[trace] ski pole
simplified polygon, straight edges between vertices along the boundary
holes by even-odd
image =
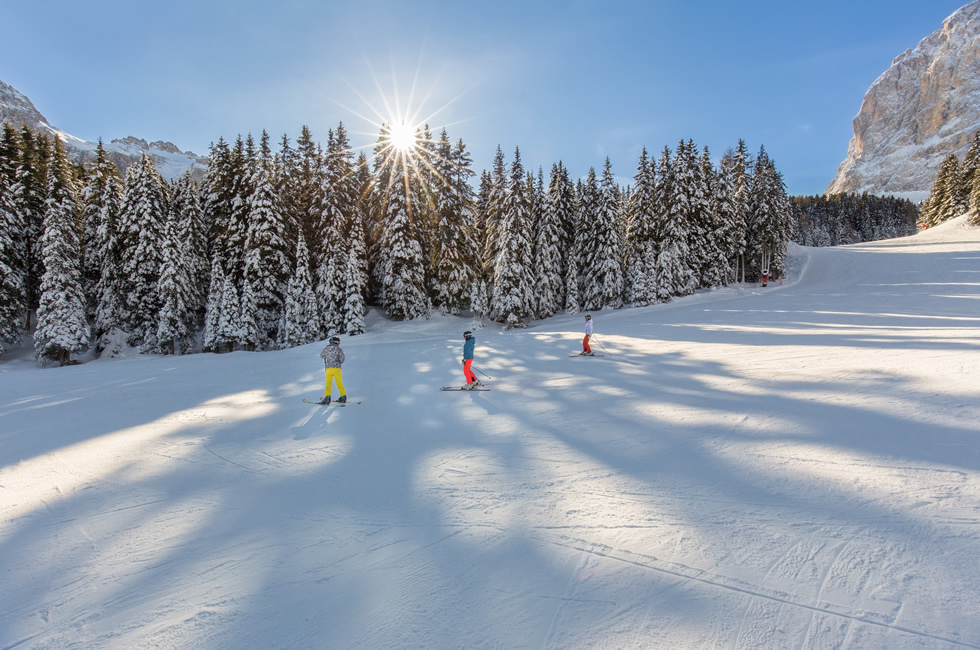
[[[478,369],[471,366],[471,370],[474,370],[489,379],[493,379],[492,377]]]
[[[608,353],[610,352],[602,345],[601,341],[597,338],[595,334],[594,333],[591,335],[591,339],[594,339],[599,345],[602,350]]]

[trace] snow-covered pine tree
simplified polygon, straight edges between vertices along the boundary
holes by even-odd
[[[473,218],[473,193],[468,180],[474,173],[470,167],[471,159],[461,140],[454,149],[444,128],[437,144],[433,160],[432,191],[436,221],[433,232],[434,275],[432,279],[436,304],[443,313],[457,314],[469,306],[471,286],[479,271],[479,254],[471,225]]]
[[[123,239],[120,220],[124,187],[122,179],[111,174],[106,177],[101,198],[96,200],[99,205],[99,210],[95,218],[98,222],[94,247],[94,254],[98,258],[99,276],[95,289],[96,306],[93,322],[95,336],[100,337],[114,329],[125,327],[125,288],[123,262]],[[101,352],[101,341],[98,345]]]
[[[49,166],[52,156],[52,145],[43,134],[34,134],[25,124],[19,132],[20,154],[15,174],[15,189],[11,192],[22,229],[17,236],[23,281],[24,309],[22,313],[26,315],[24,329],[31,330],[31,314],[38,308],[41,278],[44,270],[40,240],[42,235],[46,199],[49,186]]]
[[[970,223],[974,225],[980,225],[980,167],[975,171],[971,188],[970,203],[970,211],[971,215],[970,219]]]
[[[207,168],[203,177],[200,190],[200,200],[204,224],[208,228],[209,250],[209,258],[224,255],[226,232],[230,224],[232,211],[234,171],[231,150],[224,138],[219,138],[217,142],[211,145]]]
[[[485,238],[483,242],[483,257],[484,273],[490,282],[489,291],[493,291],[492,285],[498,251],[502,243],[500,233],[502,218],[503,205],[507,195],[507,174],[504,155],[501,147],[498,145],[490,172],[487,177],[488,183],[483,204],[484,213],[481,218],[483,225],[483,233]]]
[[[734,189],[733,202],[734,218],[733,232],[734,236],[733,247],[730,251],[730,262],[733,266],[735,282],[745,282],[745,254],[747,246],[747,238],[752,168],[754,164],[744,139],[740,139],[732,156],[731,163],[731,182]]]
[[[366,275],[363,294],[366,304],[376,304],[377,286],[372,280],[374,276],[374,266],[380,256],[378,251],[380,231],[379,222],[379,208],[377,202],[378,196],[374,188],[374,179],[366,153],[361,151],[355,163],[353,186],[356,192],[355,218],[359,221],[362,229],[364,249],[362,262]]]
[[[583,277],[583,306],[587,311],[600,310],[606,307],[619,308],[623,303],[622,245],[619,229],[619,194],[612,172],[610,159],[606,157],[601,184],[598,186],[594,170],[590,170],[583,199],[583,230],[586,236],[583,252],[581,273]]]
[[[82,281],[86,299],[86,311],[90,320],[94,322],[99,300],[97,287],[100,279],[102,268],[102,253],[99,232],[102,223],[101,218],[104,208],[103,201],[111,197],[106,192],[107,185],[114,180],[117,187],[121,187],[121,177],[115,164],[108,160],[107,155],[100,137],[96,149],[96,158],[92,172],[82,192],[82,241]]]
[[[219,352],[222,346],[226,346],[229,351],[233,351],[245,341],[240,295],[235,282],[229,275],[223,277],[224,283],[221,290],[221,295],[214,349]]]
[[[344,306],[347,295],[346,285],[349,242],[347,238],[351,221],[356,209],[357,196],[353,183],[353,156],[345,130],[341,122],[335,131],[329,131],[322,183],[319,194],[320,201],[316,216],[317,236],[320,254],[315,264],[316,291],[321,307],[321,335],[325,337],[332,332],[341,331],[344,320]]]
[[[350,221],[351,225],[348,234],[348,252],[345,287],[347,294],[343,309],[341,329],[349,335],[357,335],[365,332],[365,317],[366,309],[365,298],[368,278],[366,252],[362,222],[356,215]]]
[[[325,164],[324,153],[314,139],[311,131],[308,126],[304,125],[297,140],[293,166],[288,176],[289,196],[292,200],[288,207],[294,211],[291,217],[297,224],[298,229],[302,231],[309,251],[311,262],[321,258],[321,249],[318,229],[321,200],[320,193],[324,185],[324,170]]]
[[[721,159],[719,175],[719,188],[716,194],[716,208],[723,223],[722,229],[719,235],[719,245],[726,258],[728,267],[727,276],[730,282],[744,281],[742,274],[745,243],[748,185],[748,176],[746,172],[747,156],[747,149],[744,142],[740,140],[738,149],[729,152]]]
[[[740,234],[739,223],[735,201],[736,190],[734,184],[733,155],[726,155],[721,160],[714,187],[712,205],[712,210],[716,218],[716,227],[713,238],[719,257],[717,261],[718,271],[718,284],[726,285],[734,281],[734,266],[732,260],[737,257],[738,241],[744,235]]]
[[[792,211],[782,177],[762,146],[755,162],[752,180],[749,206],[750,216],[747,237],[747,260],[754,275],[768,270],[774,277],[781,272],[787,244],[792,233]]]
[[[959,201],[959,184],[960,176],[959,161],[955,154],[949,154],[942,162],[932,189],[926,203],[921,211],[919,223],[921,228],[933,227],[957,216],[956,211]]]
[[[657,259],[655,269],[658,300],[666,302],[677,296],[687,295],[694,290],[695,282],[690,265],[690,254],[688,248],[688,231],[687,216],[690,209],[687,186],[690,181],[687,171],[690,167],[686,160],[686,146],[682,141],[678,148],[677,156],[671,161],[670,150],[665,147],[658,165],[659,179],[657,184],[659,239]]]
[[[283,347],[292,347],[306,344],[318,340],[320,325],[320,317],[309,266],[309,253],[301,231],[298,235],[297,250],[295,255],[296,263],[295,269],[289,280],[287,293],[282,341]]]
[[[56,360],[63,366],[69,363],[71,355],[87,350],[89,331],[86,322],[80,263],[81,259],[78,226],[80,207],[74,177],[60,140],[56,137],[50,168],[50,181],[44,213],[41,248],[44,271],[42,276],[36,328],[34,335],[35,352],[38,359]]]
[[[161,304],[158,289],[164,232],[168,211],[168,199],[165,184],[151,160],[143,154],[141,159],[128,168],[120,216],[120,232],[123,244],[121,257],[126,284],[124,290],[125,301],[123,321],[127,324],[131,344],[140,345],[144,350],[157,349],[158,315]]]
[[[557,187],[559,182],[560,170],[557,164],[552,166],[548,192],[542,198],[542,212],[536,235],[533,268],[535,272],[534,294],[536,299],[535,310],[538,318],[548,318],[564,309],[564,284],[562,274],[562,261],[563,245],[565,237],[564,226],[556,205]]]
[[[211,352],[220,352],[219,345],[219,329],[223,297],[222,293],[225,285],[224,265],[219,255],[215,255],[211,262],[211,271],[209,275],[209,286],[203,336],[203,350]]]
[[[16,204],[17,198],[15,194],[20,192],[22,188],[16,181],[16,169],[19,156],[17,133],[6,121],[3,125],[3,134],[0,138],[0,353],[4,352],[4,342],[12,344],[20,341],[20,330],[22,323],[23,297],[23,274],[17,234],[22,232],[23,228]]]
[[[515,158],[511,166],[510,178],[502,205],[497,231],[500,241],[494,265],[493,286],[491,296],[491,319],[505,323],[506,329],[526,327],[533,312],[533,274],[530,266],[532,247],[530,215],[531,199],[528,195],[524,169],[520,159],[519,149],[515,149]]]
[[[191,292],[188,305],[188,329],[192,332],[202,328],[207,305],[207,293],[209,285],[210,264],[208,260],[208,232],[200,201],[200,192],[189,171],[176,180],[173,187],[170,208],[171,219],[175,221],[178,237],[183,247],[185,259],[185,267]]]
[[[283,238],[285,230],[283,214],[279,207],[272,174],[271,161],[267,160],[257,166],[250,184],[254,188],[249,198],[249,221],[245,244],[245,266],[242,295],[242,314],[246,324],[244,328],[244,346],[250,350],[263,350],[274,346],[279,337],[277,331],[281,321],[287,282],[290,274],[287,244]]]
[[[175,215],[171,214],[167,219],[161,255],[160,274],[158,289],[161,306],[158,318],[158,327],[156,335],[160,351],[164,354],[184,354],[189,353],[194,332],[190,327],[193,319],[189,317],[194,291],[190,285],[187,264],[188,260],[184,243],[181,237]]]
[[[656,163],[648,157],[647,150],[643,148],[639,162],[629,203],[626,249],[627,253],[627,298],[634,306],[641,307],[657,302],[655,267],[657,254],[656,207]]]
[[[383,258],[379,264],[381,297],[383,305],[389,318],[396,320],[409,320],[419,318],[428,318],[429,313],[424,274],[425,264],[413,213],[416,200],[412,195],[412,185],[408,172],[409,165],[404,153],[382,145],[379,152],[377,179],[377,190],[380,194],[382,236],[380,248]],[[386,124],[378,141],[386,142]]]
[[[974,133],[971,144],[963,161],[960,166],[956,200],[955,212],[957,216],[969,211],[972,191],[977,170],[980,169],[980,129]]]
[[[688,209],[687,213],[689,264],[693,275],[694,289],[705,287],[703,274],[710,258],[709,249],[710,225],[708,180],[704,178],[696,145],[689,138],[683,147],[683,156],[680,152],[682,148],[678,148],[678,160],[683,159],[686,167],[684,176],[687,180],[685,184]]]
[[[245,142],[239,135],[231,152],[230,162],[231,166],[231,212],[220,237],[214,244],[222,248],[222,257],[226,263],[225,273],[226,279],[230,279],[238,291],[244,283],[246,244],[251,218],[251,198],[254,191],[252,180],[257,174],[258,161],[252,135],[248,134]]]
[[[698,212],[704,237],[702,245],[699,273],[701,287],[713,287],[727,284],[727,258],[722,249],[722,239],[726,231],[728,217],[722,214],[722,207],[719,203],[722,199],[719,194],[720,181],[719,174],[713,166],[708,147],[704,147],[699,161],[701,186],[700,193],[702,197]]]

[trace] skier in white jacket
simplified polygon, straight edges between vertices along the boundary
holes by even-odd
[[[585,334],[583,341],[583,350],[579,355],[588,356],[595,356],[590,347],[589,340],[593,331],[593,324],[591,315],[586,315],[585,318],[586,323]]]
[[[319,402],[322,404],[329,404],[331,400],[332,389],[332,385],[335,380],[340,394],[337,400],[338,403],[346,403],[347,399],[344,385],[342,381],[342,371],[341,367],[345,359],[345,355],[339,344],[340,340],[338,336],[333,336],[328,339],[328,345],[321,351],[320,356],[324,361],[326,382],[324,398]]]

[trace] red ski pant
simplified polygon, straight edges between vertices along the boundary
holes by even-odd
[[[476,383],[476,378],[471,368],[472,363],[474,359],[464,359],[463,366],[465,379],[467,384]]]
[[[587,353],[591,353],[592,352],[591,348],[589,344],[590,335],[585,335],[583,341],[583,351]]]

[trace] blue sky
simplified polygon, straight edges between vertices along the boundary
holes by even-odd
[[[822,193],[844,158],[864,93],[896,56],[936,30],[965,0],[824,0],[820,2],[609,0],[460,2],[373,0],[338,1],[174,0],[164,3],[114,0],[3,2],[0,78],[28,96],[53,125],[87,140],[135,137],[171,141],[182,149],[206,155],[209,143],[267,129],[275,142],[285,133],[294,141],[304,123],[324,145],[328,130],[343,121],[355,146],[370,146],[376,138],[378,121],[396,112],[428,121],[436,135],[445,125],[451,138],[466,142],[478,171],[489,167],[498,144],[510,162],[516,146],[526,167],[546,171],[560,159],[577,178],[610,158],[616,175],[625,182],[633,176],[642,146],[655,155],[685,138],[708,147],[716,158],[743,137],[754,153],[764,144],[793,194]]]

